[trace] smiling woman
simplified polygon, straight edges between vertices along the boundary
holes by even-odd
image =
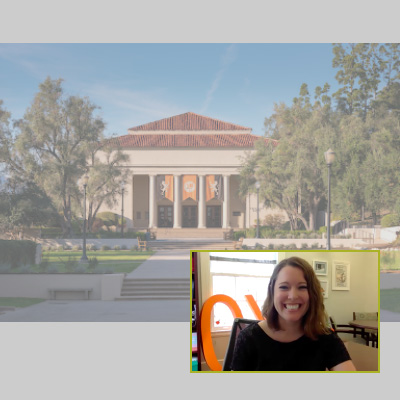
[[[327,369],[334,371],[355,371],[355,368],[343,343],[337,335],[331,332],[327,326],[327,318],[324,307],[321,287],[312,267],[308,262],[298,257],[291,257],[280,262],[275,268],[268,286],[268,294],[262,310],[265,320],[253,323],[239,334],[234,352],[231,368],[235,371],[323,371]]]

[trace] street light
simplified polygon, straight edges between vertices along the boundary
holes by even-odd
[[[327,216],[327,250],[331,250],[330,235],[330,182],[331,166],[334,161],[335,157],[335,153],[330,149],[324,153],[326,163],[328,167],[328,195]]]
[[[123,239],[124,233],[124,189],[125,183],[123,180],[121,183],[122,202],[121,219],[121,236]]]
[[[84,197],[84,210],[83,215],[84,219],[83,224],[83,252],[82,256],[80,260],[80,263],[86,263],[88,262],[88,258],[86,254],[86,191],[89,178],[87,174],[83,177]]]
[[[255,185],[257,192],[257,223],[256,238],[259,238],[259,198],[260,182],[258,181],[256,181]]]

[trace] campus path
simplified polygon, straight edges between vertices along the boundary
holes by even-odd
[[[190,250],[185,249],[173,250],[160,250],[158,251],[144,262],[135,270],[127,275],[127,278],[183,278],[190,279],[191,268],[190,267]]]
[[[380,322],[400,322],[400,313],[397,313],[381,309],[380,312]]]
[[[191,318],[190,300],[178,300],[116,301],[99,301],[95,300],[83,301],[50,300],[28,307],[7,312],[0,316],[0,322],[121,322],[189,322]],[[190,250],[163,250],[157,252],[143,263],[134,271],[126,276],[130,278],[187,278],[189,286],[190,272]]]

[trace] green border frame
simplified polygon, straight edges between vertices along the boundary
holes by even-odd
[[[298,250],[190,250],[190,328],[190,373],[328,373],[380,373],[380,350],[381,346],[380,339],[381,335],[378,334],[378,371],[192,371],[192,325],[191,321],[192,315],[192,255],[193,252],[199,253],[220,252],[270,252],[283,253],[281,252],[289,253],[287,252],[299,253],[306,252],[310,253],[323,252],[328,252],[332,253],[336,252],[344,253],[348,252],[357,253],[366,253],[370,252],[378,254],[378,266],[377,270],[378,278],[378,316],[379,332],[380,330],[380,257],[380,250],[343,250],[339,249],[331,250],[324,250],[320,249],[306,250],[296,249]]]

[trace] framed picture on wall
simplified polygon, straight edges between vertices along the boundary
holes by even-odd
[[[348,262],[338,261],[334,261],[332,271],[332,290],[350,290],[350,265]]]
[[[322,288],[323,294],[323,298],[328,298],[328,280],[320,280],[320,283]]]
[[[316,274],[317,275],[327,275],[328,271],[328,263],[325,261],[313,261],[313,267]]]

